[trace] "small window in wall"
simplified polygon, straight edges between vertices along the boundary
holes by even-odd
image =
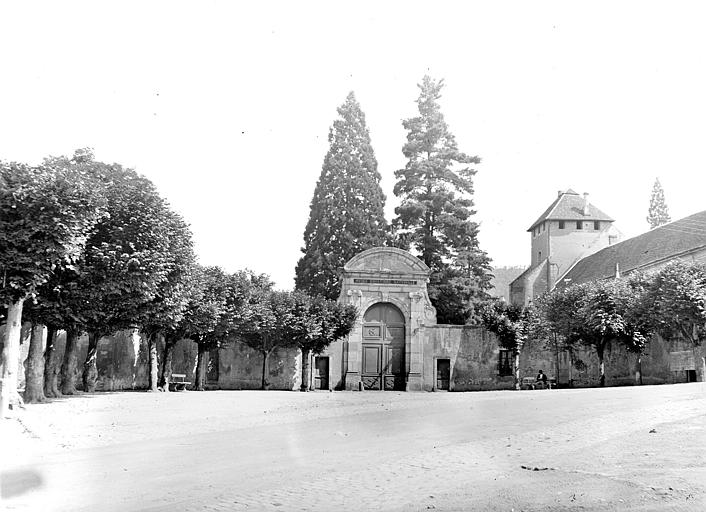
[[[558,228],[561,229],[565,229],[565,221],[561,220],[562,221],[558,221]]]
[[[583,229],[583,225],[582,221],[577,221],[576,224],[576,229],[579,230]]]
[[[600,230],[600,221],[594,221],[594,230]]]
[[[542,257],[542,253],[540,250],[538,254],[538,258],[541,262]]]
[[[541,227],[543,232],[544,230],[545,232],[545,223],[542,223]]]
[[[499,353],[498,368],[498,372],[500,376],[512,376],[512,351],[505,349],[500,349]]]

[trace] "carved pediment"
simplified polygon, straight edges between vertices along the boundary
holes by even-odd
[[[406,251],[397,248],[381,247],[377,247],[365,251],[353,257],[344,267],[344,271],[357,271],[401,274],[416,273],[423,273],[427,274],[431,271],[422,261]]]

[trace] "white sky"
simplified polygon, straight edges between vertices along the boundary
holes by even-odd
[[[281,288],[291,288],[313,192],[327,148],[327,133],[346,94],[353,89],[365,112],[386,193],[388,220],[394,215],[394,170],[404,166],[402,120],[415,114],[416,85],[426,72],[447,82],[441,107],[462,151],[482,157],[474,187],[481,244],[497,265],[529,265],[529,225],[555,199],[558,188],[589,192],[591,202],[617,220],[616,225],[629,237],[645,231],[647,208],[654,178],[660,177],[673,220],[706,208],[706,52],[705,7],[698,2],[203,2],[0,2],[0,155],[1,159],[34,162],[49,154],[71,154],[76,147],[94,147],[98,158],[134,167],[155,182],[161,192],[191,224],[202,263],[269,273]]]

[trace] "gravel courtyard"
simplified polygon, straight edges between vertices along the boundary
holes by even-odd
[[[706,510],[706,385],[700,383],[683,385],[541,391],[464,393],[316,392],[312,393],[236,391],[165,393],[102,393],[65,398],[41,405],[30,405],[9,420],[0,422],[2,507],[6,510],[108,511],[371,510],[526,510]]]

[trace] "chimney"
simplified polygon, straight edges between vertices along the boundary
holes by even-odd
[[[584,193],[583,196],[584,197],[583,214],[584,216],[588,216],[589,214],[589,208],[588,193]]]

